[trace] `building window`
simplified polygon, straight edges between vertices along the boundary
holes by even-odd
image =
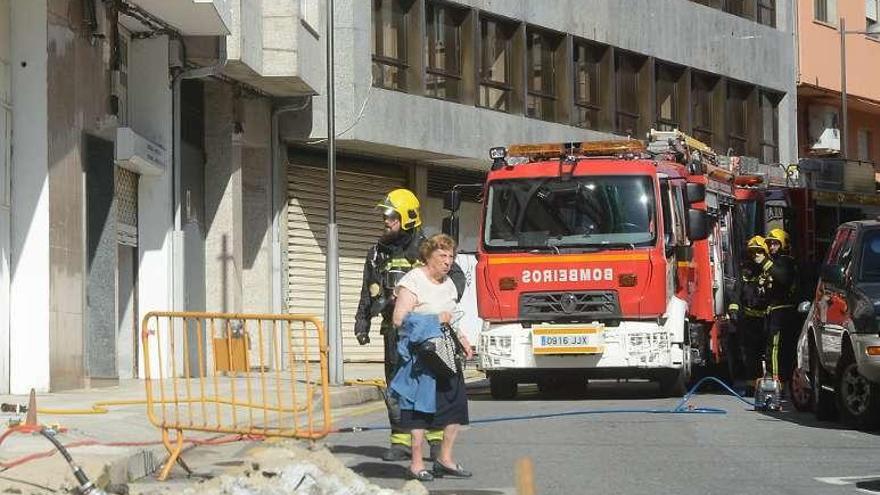
[[[837,7],[836,9],[837,0],[814,0],[814,19],[821,22],[833,25],[837,25]]]
[[[876,38],[880,37],[880,0],[866,0],[866,29],[870,34],[868,36]]]
[[[584,42],[576,41],[573,49],[574,73],[574,87],[575,117],[577,126],[592,129],[599,129],[599,114],[601,110],[600,96],[601,92],[600,80],[601,72],[601,61],[608,47],[603,47]]]
[[[779,151],[778,140],[779,136],[778,117],[778,106],[781,99],[779,95],[764,91],[761,91],[759,100],[762,130],[761,131],[761,157],[762,163],[770,164],[779,162]]]
[[[528,94],[526,112],[527,116],[547,120],[554,120],[556,116],[555,108],[557,99],[556,94],[556,75],[555,56],[560,44],[561,37],[549,33],[530,29],[527,33],[526,47],[527,47]]]
[[[746,7],[745,0],[724,0],[722,11],[738,16],[743,17],[747,17]]]
[[[129,49],[131,37],[130,33],[125,29],[120,26],[117,50],[117,66],[115,70],[113,85],[113,104],[118,121],[120,125],[125,125],[129,124],[128,99],[129,54]]]
[[[757,21],[761,24],[772,27],[776,27],[776,0],[758,0],[757,5]]]
[[[426,91],[429,96],[456,101],[460,101],[461,93],[461,78],[462,56],[461,27],[467,14],[466,10],[453,8],[447,5],[432,3],[428,3],[426,10]]]
[[[372,28],[373,54],[373,85],[378,87],[399,90],[406,90],[406,79],[405,75],[407,66],[406,53],[407,16],[413,2],[405,0],[373,0],[373,24]]]
[[[485,17],[480,20],[481,57],[480,70],[479,106],[506,112],[510,112],[512,87],[512,42],[516,29],[516,25],[491,18]]]
[[[658,64],[656,68],[655,95],[656,93],[656,126],[658,130],[665,131],[671,131],[680,127],[680,121],[679,108],[681,97],[679,90],[680,81],[684,73],[683,69],[665,65]]]
[[[617,90],[616,113],[616,132],[626,135],[632,136],[637,134],[639,127],[640,112],[639,97],[640,92],[639,73],[644,63],[644,59],[639,56],[617,53],[615,63],[615,77]]]
[[[714,131],[714,126],[716,110],[714,100],[714,89],[717,83],[717,79],[710,76],[702,75],[694,75],[692,83],[691,96],[691,101],[693,124],[692,135],[699,140],[711,147],[714,147],[715,138]]]
[[[735,155],[747,155],[748,117],[748,96],[750,87],[730,82],[727,89],[727,102],[726,121],[728,133],[728,149]]]

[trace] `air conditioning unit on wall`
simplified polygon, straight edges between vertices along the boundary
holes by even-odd
[[[168,157],[164,147],[143,137],[127,127],[119,127],[117,131],[115,145],[115,160],[117,165],[121,167],[142,175],[160,176],[164,173],[168,165]]]
[[[821,155],[838,153],[841,149],[838,110],[836,107],[821,105],[814,105],[809,107],[808,113],[809,125],[809,140],[812,152],[817,155]]]

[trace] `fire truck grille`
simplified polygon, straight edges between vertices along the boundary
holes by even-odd
[[[617,292],[612,291],[584,291],[580,292],[555,292],[525,293],[520,296],[520,316],[521,320],[538,321],[545,321],[549,318],[560,319],[569,319],[575,321],[589,319],[594,320],[619,319],[621,315]]]

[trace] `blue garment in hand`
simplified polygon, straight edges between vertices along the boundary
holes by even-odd
[[[401,410],[412,410],[432,414],[436,412],[436,380],[434,375],[421,361],[413,350],[416,346],[429,339],[442,336],[441,326],[437,315],[410,313],[404,320],[398,336],[398,351],[401,364],[390,385],[391,392],[398,398]]]

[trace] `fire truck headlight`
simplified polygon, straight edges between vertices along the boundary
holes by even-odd
[[[484,342],[488,344],[487,347],[488,353],[494,355],[509,356],[511,355],[512,339],[510,336],[491,336],[489,337],[484,337]]]

